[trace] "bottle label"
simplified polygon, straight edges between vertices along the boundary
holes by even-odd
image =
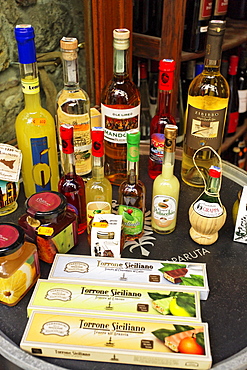
[[[214,15],[225,15],[227,12],[228,4],[228,0],[216,0],[215,4]]]
[[[220,205],[219,203],[210,203],[200,199],[198,201],[194,203],[193,207],[195,212],[200,215],[204,217],[210,218],[217,217],[221,216],[223,213],[223,209]]]
[[[186,131],[186,141],[187,145],[195,150],[206,145],[210,146],[217,151],[221,145],[221,141],[223,133],[224,122],[226,113],[226,108],[218,110],[204,110],[196,108],[189,104],[188,107],[187,128]]]
[[[212,9],[212,5],[213,1],[211,0],[201,0],[200,5],[200,11],[198,20],[205,20],[210,18],[211,17]]]
[[[177,206],[176,200],[173,197],[165,195],[156,195],[153,199],[152,214],[153,222],[159,227],[164,228],[169,226],[172,222],[176,216],[176,212]]]
[[[107,202],[103,201],[99,198],[104,198],[104,196],[97,196],[99,197],[94,197],[96,198],[95,201],[91,202],[88,203],[86,209],[87,207],[87,224],[89,225],[90,223],[93,219],[96,214],[110,214],[111,212],[111,205]]]
[[[164,149],[164,134],[156,133],[155,133],[151,135],[150,152],[150,158],[157,163],[162,164]]]
[[[123,216],[124,233],[128,235],[137,235],[141,233],[143,229],[144,217],[143,212],[139,209],[138,208],[124,205],[119,205],[118,214]]]
[[[102,127],[104,128],[104,139],[109,142],[113,143],[122,144],[127,144],[127,131],[134,129],[139,129],[140,119],[140,103],[138,106],[130,108],[126,108],[126,105],[118,105],[118,109],[114,108],[114,106],[108,106],[101,104]]]
[[[173,89],[174,74],[174,70],[172,71],[160,71],[159,78],[159,90],[170,91]]]
[[[238,125],[239,116],[239,112],[233,112],[229,114],[228,130],[227,131],[229,134],[237,132],[236,131],[236,129]]]
[[[243,113],[247,111],[247,90],[238,90],[239,100],[239,113]]]
[[[81,176],[87,174],[91,172],[91,149],[92,151],[90,119],[88,112],[82,115],[78,115],[68,114],[63,111],[59,105],[57,112],[57,118],[59,127],[64,124],[73,125],[73,138],[74,148],[75,164],[76,174]],[[60,150],[62,153],[62,145],[61,140],[59,134],[59,142]],[[64,101],[63,105],[67,103]]]
[[[37,78],[29,80],[27,79],[21,79],[22,90],[24,94],[36,94],[40,92],[39,81],[39,79]]]
[[[33,165],[32,169],[30,169],[35,186],[36,193],[43,191],[47,191],[51,190],[51,169],[49,163],[49,150],[47,137],[41,137],[39,138],[31,138],[30,140],[32,156],[32,161]]]

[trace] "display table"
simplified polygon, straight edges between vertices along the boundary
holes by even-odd
[[[247,270],[246,266],[247,256],[247,244],[233,242],[234,227],[231,214],[232,207],[242,186],[247,184],[247,173],[227,163],[223,163],[223,177],[221,193],[221,200],[228,213],[226,223],[220,231],[218,241],[210,246],[201,246],[192,241],[189,235],[190,224],[188,217],[188,210],[191,204],[203,190],[190,187],[182,182],[180,176],[181,161],[176,161],[176,172],[181,184],[177,224],[175,231],[168,235],[162,236],[152,232],[150,226],[150,216],[152,181],[147,174],[147,156],[141,156],[140,167],[140,178],[145,183],[147,191],[145,233],[141,240],[134,241],[123,250],[123,257],[168,260],[183,262],[195,262],[206,263],[210,292],[207,301],[201,301],[202,321],[209,323],[210,342],[213,361],[213,369],[222,370],[247,370],[247,316],[246,312],[247,302]],[[21,350],[19,344],[27,322],[26,308],[32,293],[33,288],[15,307],[0,306],[1,313],[0,354],[23,369],[40,369],[44,370],[55,369],[86,369],[101,370],[162,369],[158,367],[142,366],[50,358],[35,357]],[[25,198],[22,189],[18,199],[19,207],[15,212],[0,219],[0,221],[17,222],[19,216],[23,214]],[[79,244],[70,251],[71,254],[82,254],[89,255],[89,247],[86,234],[81,234]],[[47,278],[51,266],[41,261],[41,278]],[[118,187],[113,187],[113,199],[117,200]]]

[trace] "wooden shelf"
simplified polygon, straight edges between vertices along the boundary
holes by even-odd
[[[226,138],[222,145],[222,152],[223,152],[229,148],[237,139],[243,135],[245,135],[247,131],[247,120],[245,120],[245,123],[240,127],[238,127],[236,132],[233,136]]]
[[[159,60],[170,56],[161,55],[162,39],[157,37],[150,36],[141,34],[133,33],[133,55],[144,58],[156,60]],[[227,19],[227,28],[225,34],[222,50],[225,51],[236,47],[247,41],[247,21],[239,21]],[[186,61],[203,57],[205,53],[190,53],[182,51],[181,56],[181,61]]]

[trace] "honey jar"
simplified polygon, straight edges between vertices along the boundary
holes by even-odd
[[[24,241],[24,232],[21,227],[12,223],[0,223],[0,302],[9,306],[15,306],[27,292],[36,282],[40,274],[39,264],[36,246],[32,243]]]
[[[33,242],[37,245],[38,255],[40,259],[48,263],[52,263],[56,253],[66,253],[77,244],[78,240],[77,225],[77,217],[76,213],[69,209],[66,198],[63,194],[53,191],[43,191],[45,192],[36,193],[30,196],[26,201],[26,213],[19,218],[18,223],[25,231],[27,239]]]

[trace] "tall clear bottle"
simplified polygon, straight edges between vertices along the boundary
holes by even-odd
[[[73,130],[74,129],[72,125],[64,124],[60,126],[60,138],[62,142],[62,147],[61,160],[63,175],[60,180],[58,186],[59,192],[63,194],[66,198],[70,208],[74,210],[78,217],[78,234],[83,233],[86,229],[86,214],[85,191],[85,187],[84,182],[80,176],[76,174],[75,170],[74,157]]]
[[[176,120],[171,114],[170,110],[171,104],[171,99],[173,87],[175,66],[175,61],[171,59],[164,59],[159,62],[159,68],[158,101],[157,110],[155,115],[152,119],[150,126],[150,152],[148,164],[148,173],[151,178],[154,179],[161,173],[162,169],[162,162],[164,150],[164,129],[167,124],[176,124]]]
[[[165,128],[164,157],[163,155],[162,173],[158,176],[156,178],[153,183],[152,204],[152,219],[151,223],[154,231],[160,234],[167,234],[175,230],[177,216],[177,212],[179,196],[180,184],[177,178],[174,174],[175,155],[176,145],[176,139],[178,131],[178,126],[168,124]]]
[[[149,139],[150,135],[150,128],[151,116],[150,112],[149,95],[147,76],[147,62],[141,61],[139,65],[140,71],[140,86],[139,88],[141,100],[141,109],[140,124],[141,140],[145,140]]]
[[[132,130],[127,133],[127,179],[119,186],[119,198],[118,196],[119,208],[118,212],[123,218],[124,232],[126,240],[133,240],[141,237],[143,234],[145,215],[145,207],[146,191],[145,186],[139,178],[139,154],[140,132],[137,130]]]
[[[60,41],[60,46],[62,54],[63,65],[64,87],[57,95],[56,104],[58,137],[59,135],[59,127],[65,123],[74,126],[74,135],[73,139],[74,143],[74,150],[76,174],[82,176],[88,176],[91,172],[91,149],[92,145],[90,132],[91,128],[90,119],[90,101],[87,93],[79,85],[78,60],[77,49],[78,51],[78,41],[76,38],[64,37]],[[62,153],[62,143],[60,138],[59,143],[60,150]]]
[[[91,132],[92,140],[92,178],[86,182],[86,207],[87,219],[88,231],[90,231],[89,227],[90,223],[93,219],[94,215],[99,213],[103,214],[107,213],[107,214],[111,213],[112,205],[112,186],[110,182],[104,175],[104,129],[100,127],[93,127]]]
[[[202,73],[195,77],[189,88],[187,106],[185,119],[186,123],[185,139],[184,140],[182,164],[182,178],[184,182],[192,186],[203,187],[203,179],[193,163],[193,157],[196,150],[205,146],[211,146],[216,152],[220,153],[225,124],[229,95],[229,87],[227,82],[220,72],[221,50],[225,28],[225,21],[216,20],[209,23],[204,69]],[[217,157],[211,150],[205,149],[198,152],[195,157],[196,163],[203,175],[207,177],[209,167],[217,163]]]
[[[113,32],[113,59],[113,63],[114,67],[112,79],[107,83],[102,92],[101,108],[102,126],[105,130],[105,174],[113,185],[120,185],[127,177],[127,160],[126,162],[127,147],[126,134],[131,129],[139,129],[140,123],[140,95],[138,89],[131,80],[129,74],[129,45],[130,31],[126,29],[115,29]]]
[[[53,190],[56,191],[59,179],[56,134],[54,120],[49,112],[40,106],[40,91],[34,37],[35,39],[34,28],[30,25],[17,25],[15,28],[15,37],[17,42],[19,58],[22,89],[24,94],[25,106],[16,118],[15,127],[18,146],[21,151],[23,156],[22,165],[22,174],[25,194],[26,198],[37,192]]]

